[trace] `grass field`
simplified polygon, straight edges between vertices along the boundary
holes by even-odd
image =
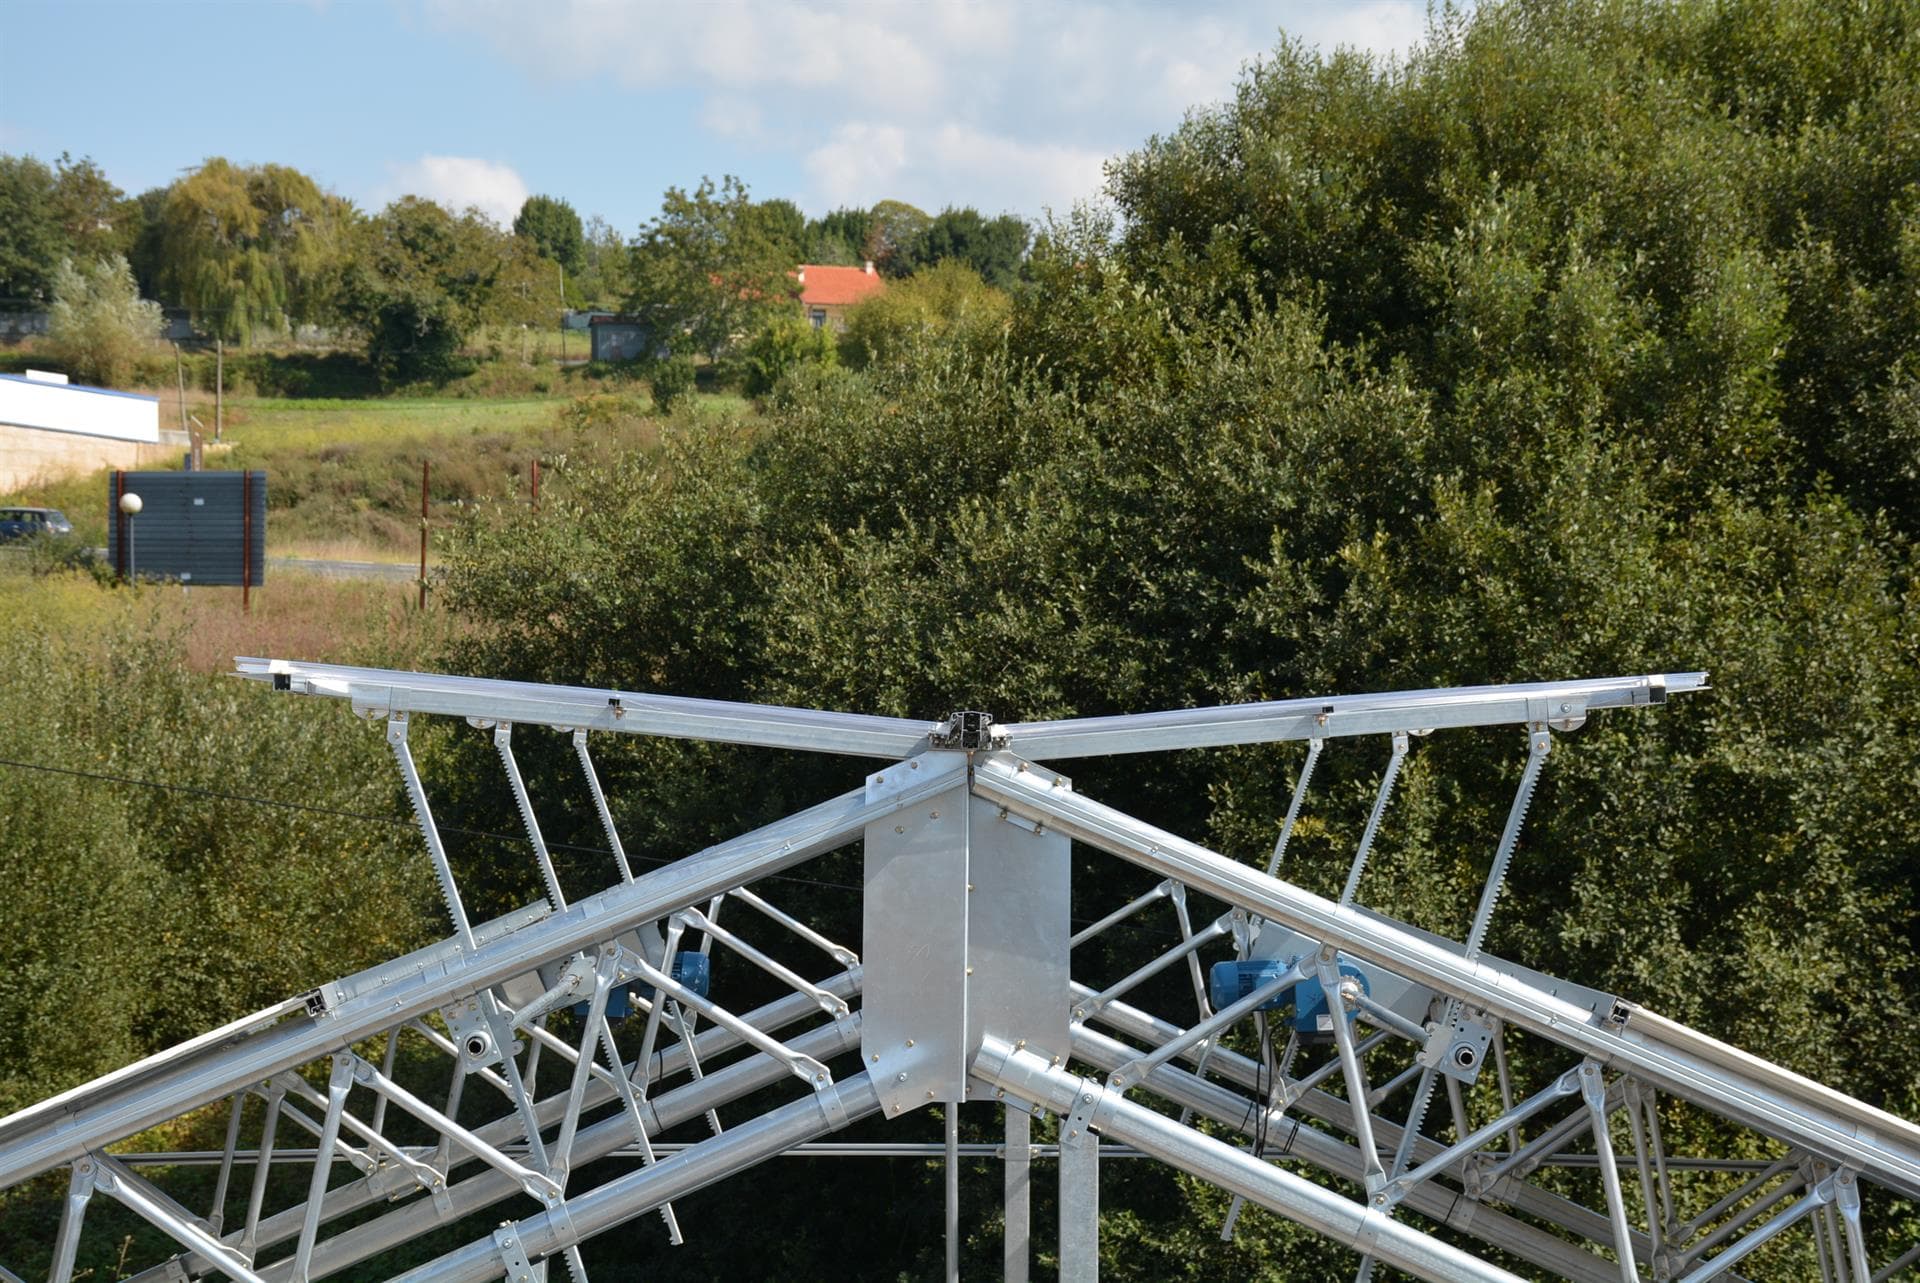
[[[38,634],[84,641],[114,636],[116,623],[126,623],[138,632],[178,638],[180,662],[192,671],[215,674],[230,672],[236,655],[296,656],[317,661],[413,667],[435,652],[462,626],[459,620],[435,608],[419,611],[414,588],[407,584],[329,579],[295,572],[270,571],[268,583],[252,595],[251,611],[242,614],[239,590],[205,588],[187,591],[176,585],[143,585],[137,588],[103,583],[84,573],[37,575],[27,573],[23,559],[0,555],[0,610],[16,626]]]
[[[526,501],[532,464],[560,454],[649,447],[658,439],[658,424],[642,385],[627,385],[626,390],[575,397],[400,397],[377,399],[307,399],[241,396],[226,398],[223,440],[212,443],[212,397],[188,389],[186,410],[207,429],[207,468],[265,470],[269,475],[269,555],[376,561],[411,561],[418,553],[421,467],[429,466],[431,507],[445,520],[463,506],[491,501]],[[77,538],[94,547],[105,544],[107,475],[103,472],[37,484],[0,497],[0,503],[60,507],[74,523]],[[751,414],[750,404],[735,394],[698,394],[693,409],[706,416]],[[162,424],[173,429],[180,417],[176,398],[162,397]]]

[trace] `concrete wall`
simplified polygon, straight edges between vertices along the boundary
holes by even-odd
[[[9,493],[36,483],[84,474],[103,468],[133,469],[181,458],[187,447],[170,441],[148,443],[0,423],[0,493]],[[107,502],[103,490],[100,502]],[[182,435],[168,432],[169,438]]]

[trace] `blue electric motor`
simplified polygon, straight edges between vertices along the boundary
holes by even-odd
[[[669,973],[675,981],[702,997],[708,996],[710,982],[710,958],[706,955],[693,950],[676,952]],[[655,993],[652,985],[637,981],[626,985],[617,985],[609,991],[605,1014],[610,1019],[626,1019],[632,1012],[631,995],[636,994],[643,999],[651,999]],[[575,1016],[583,1020],[588,1013],[591,1003],[582,1002],[574,1005]]]
[[[1323,988],[1317,978],[1309,978],[1277,993],[1262,1004],[1257,1010],[1273,1011],[1288,1007],[1294,1009],[1289,1023],[1302,1042],[1321,1042],[1333,1040],[1334,1031]],[[1221,1010],[1245,998],[1282,975],[1291,967],[1293,961],[1278,959],[1250,959],[1215,963],[1209,973],[1210,998],[1215,1011]],[[1342,960],[1339,966],[1340,973],[1357,981],[1363,992],[1370,992],[1366,976],[1355,966]]]

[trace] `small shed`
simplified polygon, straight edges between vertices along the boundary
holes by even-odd
[[[597,362],[629,361],[649,356],[663,357],[667,354],[663,346],[655,340],[653,325],[648,318],[630,314],[594,314],[589,325],[591,359]]]

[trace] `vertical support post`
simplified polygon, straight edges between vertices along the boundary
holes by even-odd
[[[1027,1283],[1029,1274],[1031,1223],[1031,1115],[1009,1104],[1005,1108],[1003,1279],[1008,1283]]]
[[[945,1108],[944,1130],[945,1134],[944,1172],[945,1196],[945,1262],[947,1283],[959,1283],[960,1215],[958,1132],[958,1103],[949,1103]]]
[[[531,503],[533,512],[538,513],[540,506],[540,495],[541,469],[539,460],[536,456],[530,463],[531,491]]]
[[[1582,1094],[1592,1121],[1594,1138],[1621,1277],[1624,1283],[1638,1283],[1638,1275],[1634,1260],[1632,1241],[1610,1129],[1605,1088],[1598,1063],[1588,1060],[1580,1069]]]
[[[180,426],[180,431],[184,434],[189,432],[184,394],[184,379],[183,364],[178,343],[173,344],[176,360],[176,368],[178,395],[178,406]]]
[[[419,609],[425,610],[427,597],[427,558],[429,531],[428,500],[429,492],[430,460],[422,459],[418,596]]]
[[[1097,1283],[1099,1272],[1099,1136],[1083,1126],[1075,1128],[1071,1120],[1063,1119],[1060,1143],[1059,1176],[1059,1283]]]
[[[223,434],[224,369],[224,348],[223,339],[216,337],[216,369],[215,442],[221,441]]]

